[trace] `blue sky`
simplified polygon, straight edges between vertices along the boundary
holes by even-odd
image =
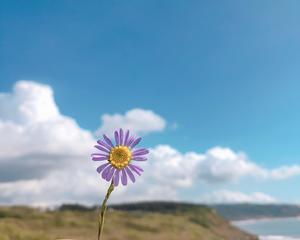
[[[263,167],[270,168],[298,164],[300,159],[299,123],[300,119],[300,80],[300,56],[299,1],[225,1],[221,2],[205,1],[135,1],[2,1],[0,8],[0,26],[1,30],[0,45],[0,92],[10,92],[16,81],[26,79],[49,85],[53,88],[56,104],[64,115],[74,118],[82,128],[94,131],[101,125],[100,116],[104,114],[124,113],[133,108],[149,109],[166,119],[167,125],[165,131],[144,136],[146,143],[153,147],[159,144],[167,144],[182,152],[190,151],[203,152],[215,146],[227,147],[247,154],[250,160]],[[293,178],[280,183],[280,192],[273,183],[264,183],[264,192],[268,191],[280,199],[287,200],[283,195],[288,193],[290,186],[297,186],[298,178]],[[245,180],[238,185],[234,184],[231,188],[239,190],[245,185],[257,192],[257,185],[252,187],[250,182]],[[300,200],[300,195],[294,193],[294,200]]]

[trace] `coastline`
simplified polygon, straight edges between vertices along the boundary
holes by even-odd
[[[241,220],[237,220],[229,221],[234,225],[238,225],[249,224],[258,222],[273,221],[278,221],[282,220],[295,219],[300,220],[300,215],[296,216],[288,217],[266,217],[250,218]]]
[[[300,238],[296,238],[284,236],[273,236],[269,235],[271,236],[259,236],[259,240],[300,240]]]
[[[230,222],[235,226],[243,229],[244,226],[254,224],[268,222],[279,222],[283,220],[294,220],[298,221],[300,220],[300,216],[297,216],[293,217],[271,217],[273,218],[268,217],[258,218],[241,220],[233,221]],[[300,240],[300,237],[292,236],[280,235],[276,235],[275,233],[271,233],[267,235],[263,235],[257,234],[259,238],[259,240]]]

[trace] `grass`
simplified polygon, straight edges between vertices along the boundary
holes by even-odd
[[[229,240],[255,240],[256,237],[244,233],[230,225],[227,221],[220,217],[211,209],[204,207],[199,207],[198,212],[196,208],[192,211],[173,211],[164,212],[142,211],[138,210],[132,211],[117,210],[109,209],[107,213],[105,224],[103,240],[133,240],[137,239],[148,240]],[[2,207],[0,210],[0,240],[40,240],[65,239],[92,240],[96,240],[98,212],[93,210],[85,211],[74,210],[58,211],[42,211],[35,209],[24,207]]]

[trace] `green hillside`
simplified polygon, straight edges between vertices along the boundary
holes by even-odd
[[[128,209],[116,210],[119,206],[114,206],[108,210],[105,226],[103,240],[133,240],[137,239],[148,240],[250,240],[256,240],[257,238],[241,231],[230,225],[229,222],[218,216],[214,210],[204,206],[192,206],[176,204],[177,205],[157,203],[149,206],[147,210]],[[45,211],[24,207],[0,207],[0,240],[38,240],[63,239],[96,240],[97,225],[96,221],[97,217],[97,211],[95,210],[73,205],[65,205],[61,209],[54,211]],[[165,209],[162,212],[160,208]]]

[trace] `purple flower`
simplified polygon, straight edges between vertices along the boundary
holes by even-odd
[[[147,160],[146,156],[149,152],[149,150],[145,148],[135,148],[140,142],[142,138],[136,138],[130,135],[128,129],[124,134],[123,129],[119,129],[119,131],[114,131],[115,145],[113,143],[111,139],[104,134],[103,136],[103,140],[97,140],[98,145],[95,146],[100,152],[92,154],[92,161],[105,161],[105,163],[101,165],[96,169],[99,174],[101,173],[102,178],[109,182],[113,180],[114,185],[117,187],[120,181],[123,185],[127,185],[128,179],[135,183],[135,177],[134,173],[140,176],[143,171],[143,169],[136,165],[131,162],[134,161],[138,162]]]

